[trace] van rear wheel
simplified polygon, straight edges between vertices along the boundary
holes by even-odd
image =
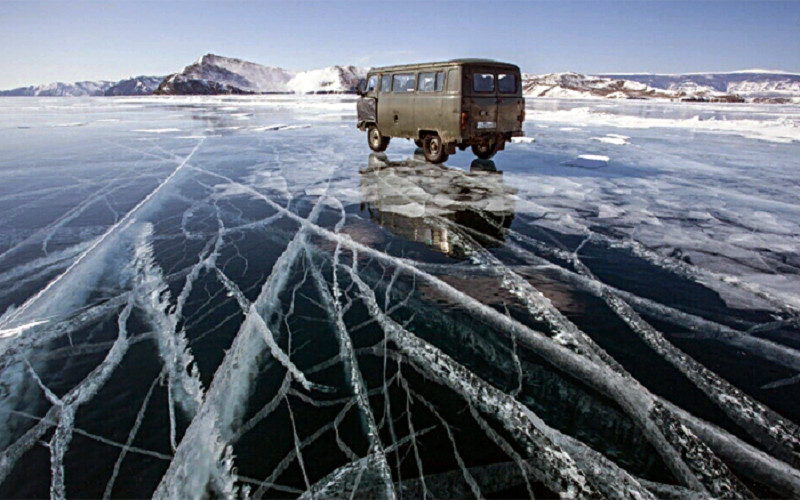
[[[376,152],[382,152],[386,150],[390,142],[390,138],[383,136],[375,125],[369,125],[367,132],[368,144],[371,149]]]
[[[436,134],[425,136],[423,143],[423,150],[425,158],[430,162],[436,164],[445,162],[449,157],[442,139]]]
[[[476,145],[472,145],[472,150],[475,155],[479,158],[485,160],[492,158],[497,152],[499,143],[495,141],[496,142],[487,143]]]

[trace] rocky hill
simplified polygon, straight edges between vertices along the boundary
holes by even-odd
[[[319,70],[297,72],[280,68],[261,65],[243,60],[207,54],[181,72],[169,76],[159,86],[155,93],[161,95],[258,94],[287,93],[309,94],[314,93],[353,93],[358,81],[366,75],[367,69],[354,66],[333,66]]]
[[[23,87],[4,91],[0,91],[0,96],[12,97],[17,96],[44,97],[73,97],[96,96],[122,96],[151,95],[165,77],[153,76],[137,76],[115,82],[109,81],[86,81],[71,83],[58,82],[35,86]]]
[[[107,96],[131,96],[152,95],[164,78],[163,76],[139,76],[121,80],[105,90],[102,95]]]
[[[4,91],[0,91],[0,96],[29,96],[52,97],[59,97],[70,96],[74,97],[103,95],[106,89],[114,85],[114,82],[106,81],[84,81],[70,84],[59,82],[35,86],[23,87]]]

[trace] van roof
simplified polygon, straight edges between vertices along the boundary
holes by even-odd
[[[481,65],[500,66],[519,70],[519,67],[513,64],[498,61],[490,59],[472,58],[464,58],[460,59],[454,59],[446,61],[423,63],[377,67],[371,68],[368,73],[385,72],[389,72],[407,70],[413,70],[429,68],[436,68],[450,66],[473,65],[471,64]]]

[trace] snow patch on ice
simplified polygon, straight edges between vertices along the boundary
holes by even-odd
[[[800,124],[791,118],[783,117],[772,120],[742,119],[735,120],[713,119],[702,119],[698,116],[687,119],[671,118],[656,118],[598,112],[587,106],[568,110],[547,111],[543,110],[529,110],[528,115],[532,120],[548,122],[574,124],[578,121],[595,126],[604,126],[635,129],[663,128],[687,129],[712,133],[740,135],[744,137],[782,143],[800,142]],[[562,127],[562,131],[578,130],[573,127]]]
[[[631,144],[627,141],[628,137],[614,134],[609,134],[605,137],[592,137],[591,140],[598,141],[604,143],[616,145],[626,145]]]
[[[131,130],[134,132],[159,134],[164,133],[180,132],[182,130],[175,128],[158,128],[156,129],[137,129]]]
[[[607,166],[607,165],[610,160],[608,156],[588,154],[580,155],[575,159],[566,161],[562,163],[563,165],[590,169],[595,169]]]

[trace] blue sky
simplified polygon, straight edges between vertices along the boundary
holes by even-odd
[[[488,57],[509,61],[532,73],[575,71],[587,73],[616,72],[689,72],[768,68],[800,73],[800,2],[598,1],[587,2],[462,0],[458,2],[420,1],[235,1],[139,1],[116,2],[51,0],[46,2],[0,0],[0,89],[56,81],[115,79],[142,74],[164,75],[175,72],[207,52],[293,69],[311,69],[336,64],[381,65],[462,57]]]

